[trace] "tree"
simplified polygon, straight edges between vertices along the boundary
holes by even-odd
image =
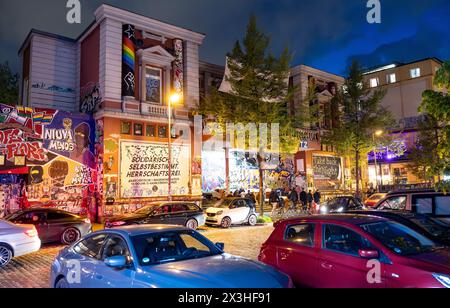
[[[428,170],[429,176],[438,177],[450,172],[450,94],[450,61],[446,61],[443,65],[437,72],[435,77],[434,84],[441,91],[427,90],[422,94],[422,103],[418,110],[425,115],[431,117],[436,120],[436,128],[438,132],[437,137],[437,147],[435,152],[440,160]],[[439,181],[437,188],[446,191],[450,190],[450,181]]]
[[[4,62],[6,63],[0,64],[0,103],[12,104],[16,104],[18,102],[19,86],[18,87],[19,79],[19,75],[13,73],[10,67],[8,62]]]
[[[279,124],[279,145],[282,153],[290,153],[298,150],[298,140],[294,125],[294,118],[289,115],[288,106],[293,93],[288,84],[291,56],[287,47],[278,58],[268,51],[270,38],[258,29],[255,16],[251,16],[243,42],[237,41],[231,53],[227,54],[229,73],[226,79],[231,85],[232,93],[223,93],[213,90],[210,96],[200,103],[200,114],[214,117],[217,122],[226,130],[226,123],[240,123],[244,124],[255,123]],[[259,173],[259,188],[260,212],[263,213],[263,207],[265,198],[263,177],[267,151],[271,144],[266,145],[260,144],[257,150],[257,158]]]
[[[358,63],[354,62],[350,68],[349,75],[345,82],[343,89],[339,90],[334,99],[334,104],[338,104],[339,124],[323,134],[322,143],[333,146],[340,155],[347,156],[352,156],[355,165],[356,191],[357,196],[361,196],[361,167],[367,160],[368,153],[380,145],[379,141],[374,140],[373,135],[377,130],[384,129],[392,126],[394,123],[393,117],[387,109],[381,106],[381,102],[385,95],[385,91],[380,89],[372,90],[364,80],[363,72]]]

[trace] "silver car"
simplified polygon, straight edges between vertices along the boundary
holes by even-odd
[[[0,268],[5,267],[10,262],[12,258],[21,256],[38,251],[41,246],[41,241],[38,236],[36,228],[32,225],[16,225],[4,220],[0,220]]]

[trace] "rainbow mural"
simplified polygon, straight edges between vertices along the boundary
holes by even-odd
[[[135,66],[135,61],[136,57],[135,52],[135,26],[126,23],[123,27],[123,35],[122,70],[122,96],[134,96],[135,92],[135,72],[134,74]]]

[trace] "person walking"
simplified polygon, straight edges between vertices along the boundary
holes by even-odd
[[[316,204],[320,204],[321,199],[321,195],[319,191],[320,190],[316,190],[313,196],[314,201]]]
[[[273,189],[270,194],[269,197],[269,201],[272,206],[272,216],[275,211],[278,205],[279,199],[278,201],[279,197],[277,191]]]
[[[288,197],[291,203],[291,206],[295,208],[297,204],[298,200],[298,196],[296,190],[294,189],[292,189],[291,192],[290,192]]]
[[[300,201],[302,205],[303,209],[305,209],[307,205],[307,195],[306,191],[302,188],[302,190],[300,194]]]
[[[312,209],[312,205],[313,199],[314,201],[313,195],[311,190],[310,189],[307,195],[308,208],[311,210]]]

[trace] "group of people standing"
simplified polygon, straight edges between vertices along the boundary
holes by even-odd
[[[272,206],[272,211],[274,211],[278,208],[284,208],[289,207],[297,208],[297,206],[301,206],[302,209],[308,210],[312,210],[314,207],[314,205],[320,205],[321,199],[321,194],[318,189],[313,193],[311,189],[306,193],[305,189],[296,187],[288,191],[286,195],[289,202],[287,205],[283,198],[283,194],[278,190],[272,190],[270,195],[269,200]]]

